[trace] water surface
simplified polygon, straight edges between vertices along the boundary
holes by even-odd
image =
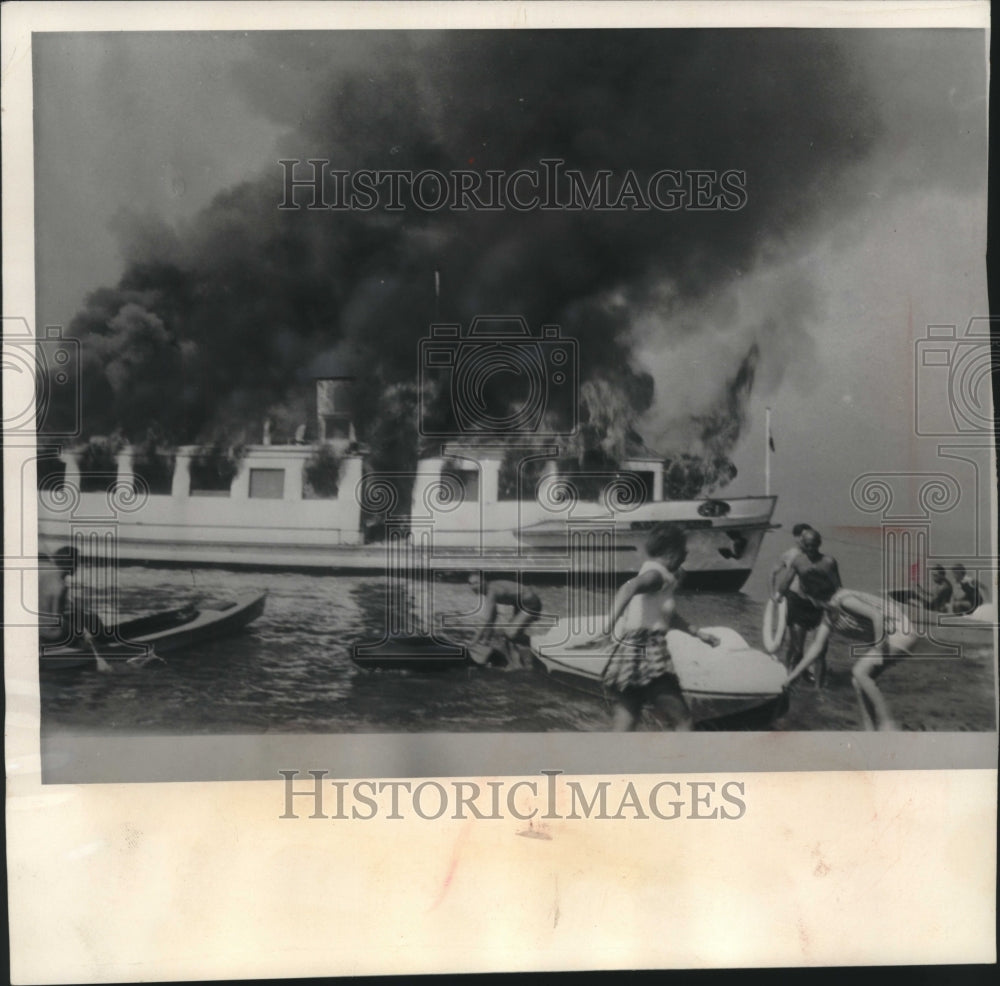
[[[438,673],[360,671],[349,658],[353,644],[382,638],[386,626],[385,580],[379,577],[124,567],[119,574],[116,611],[120,619],[196,601],[209,606],[250,590],[268,590],[265,614],[242,633],[138,669],[124,668],[105,676],[89,670],[41,672],[42,730],[79,729],[136,733],[167,733],[506,732],[593,731],[609,729],[610,705],[529,671],[504,672],[467,669]],[[912,658],[886,671],[880,683],[899,725],[906,730],[994,730],[994,657],[988,648],[965,648],[961,655]],[[833,638],[827,687],[820,692],[803,682],[793,689],[789,711],[771,727],[780,730],[852,730],[860,727],[850,676],[850,642]],[[753,646],[761,647],[760,622],[770,564],[782,547],[775,542],[771,556],[764,550],[744,592],[732,594],[697,594],[679,596],[679,610],[696,624],[733,626]],[[875,590],[880,572],[878,553],[844,542],[826,545],[839,558],[845,584]],[[478,600],[463,582],[437,580],[432,594],[434,620],[471,618]],[[569,610],[565,586],[535,585],[547,614],[564,615]],[[456,640],[468,641],[472,631],[459,625],[444,631]],[[105,598],[103,616],[113,620],[112,599]]]

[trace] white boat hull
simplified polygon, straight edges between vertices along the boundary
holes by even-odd
[[[73,456],[63,455],[67,470],[61,485],[45,486],[38,492],[39,532],[43,550],[73,541],[86,550],[91,542],[119,563],[383,573],[396,571],[544,573],[598,582],[608,576],[634,572],[639,566],[641,549],[650,531],[659,523],[677,524],[688,533],[685,589],[697,591],[738,591],[750,574],[775,507],[775,497],[745,497],[726,500],[605,502],[563,499],[543,489],[536,500],[499,499],[496,460],[480,462],[479,480],[467,489],[454,479],[445,460],[421,460],[408,513],[395,500],[395,492],[365,478],[360,456],[345,456],[338,491],[327,499],[307,497],[303,479],[312,450],[295,446],[254,446],[246,454],[228,492],[194,491],[187,462],[197,453],[193,448],[179,449],[170,492],[139,492],[128,456],[123,456],[109,492],[83,492]],[[365,526],[379,520],[385,525],[384,540],[365,544]]]
[[[266,569],[384,572],[424,566],[435,572],[483,570],[489,572],[576,573],[584,578],[635,572],[641,561],[637,539],[613,539],[597,536],[588,541],[537,546],[519,543],[511,534],[508,546],[483,545],[478,531],[465,532],[465,545],[454,535],[446,545],[418,538],[371,544],[339,543],[339,532],[320,528],[255,527],[252,531],[242,527],[191,525],[180,526],[148,524],[139,519],[119,521],[112,526],[115,562],[127,564],[239,567]],[[685,565],[684,591],[738,591],[750,575],[767,526],[762,525],[741,529],[742,550],[734,554],[728,531],[716,529],[693,529],[688,532],[689,555]],[[39,536],[44,551],[69,543],[74,533],[86,537],[87,526],[40,515]]]
[[[923,637],[942,645],[975,648],[992,647],[997,630],[997,609],[991,604],[985,604],[966,616],[931,612],[915,604],[906,604],[905,608],[913,630]]]
[[[675,629],[667,633],[667,645],[687,704],[695,722],[703,724],[724,723],[741,717],[754,718],[756,725],[763,725],[782,713],[785,699],[786,669],[774,658],[750,647],[736,631],[725,627],[705,628],[720,639],[716,648]],[[595,695],[607,695],[601,676],[612,652],[607,645],[588,646],[570,637],[562,624],[532,639],[532,651],[540,665],[556,680]]]

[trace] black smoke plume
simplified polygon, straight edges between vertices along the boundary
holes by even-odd
[[[287,430],[310,414],[306,369],[318,355],[332,351],[350,357],[359,372],[358,437],[373,442],[381,468],[410,466],[418,451],[414,423],[417,347],[435,316],[467,325],[476,314],[522,314],[533,328],[554,322],[579,343],[582,383],[613,386],[622,399],[622,421],[593,430],[592,444],[621,452],[623,434],[669,390],[671,374],[702,373],[716,404],[692,409],[694,452],[662,433],[643,435],[653,447],[716,460],[720,477],[739,435],[756,365],[783,360],[781,339],[712,366],[650,365],[637,357],[639,343],[669,353],[673,341],[701,328],[664,317],[640,334],[635,313],[696,308],[753,271],[765,250],[772,260],[787,256],[799,237],[822,224],[828,205],[849,209],[863,194],[844,175],[870,151],[880,122],[844,54],[845,38],[836,32],[654,30],[618,31],[395,33],[336,35],[286,33],[256,38],[258,58],[239,69],[250,101],[263,113],[293,124],[279,149],[282,157],[327,159],[341,169],[538,170],[541,158],[560,158],[583,173],[634,171],[642,183],[661,168],[745,171],[747,202],[739,211],[569,211],[493,212],[281,211],[282,173],[276,160],[257,177],[220,193],[186,228],[173,230],[142,218],[124,236],[129,263],[117,287],[96,289],[69,328],[83,345],[84,431],[139,440],[151,432],[168,442],[258,441],[265,414]],[[439,311],[434,298],[433,270],[443,272]],[[741,325],[712,326],[739,339]],[[801,324],[782,325],[770,335],[801,331]]]

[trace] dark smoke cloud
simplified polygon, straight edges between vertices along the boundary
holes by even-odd
[[[417,375],[417,344],[434,318],[433,270],[442,270],[441,318],[466,324],[478,313],[521,313],[533,327],[553,322],[579,341],[583,380],[610,380],[633,400],[631,415],[647,413],[660,442],[676,411],[656,413],[670,381],[652,377],[643,353],[662,354],[687,335],[706,330],[702,321],[671,316],[704,308],[760,266],[763,254],[778,263],[829,216],[863,201],[866,189],[846,176],[878,145],[881,117],[845,55],[848,39],[835,31],[624,31],[264,35],[255,40],[258,57],[237,70],[248,99],[262,112],[290,124],[280,152],[294,158],[329,158],[342,169],[535,169],[542,157],[564,158],[569,168],[648,176],[662,168],[746,171],[748,202],[739,212],[584,212],[420,213],[279,211],[282,177],[276,163],[260,177],[224,191],[184,230],[164,230],[149,216],[123,225],[129,264],[118,287],[96,290],[69,330],[84,341],[84,427],[91,434],[123,429],[130,437],[152,425],[173,441],[206,441],[244,427],[252,441],[267,410],[300,413],[305,369],[319,354],[332,351],[351,356],[361,371],[359,424],[375,421],[386,389],[411,386]],[[788,299],[774,298],[776,313],[756,312],[754,324],[714,325],[712,330],[735,340],[721,348],[717,365],[690,368],[705,375],[702,405],[692,409],[690,435],[718,457],[735,444],[755,369],[773,380],[780,377],[784,335],[802,331],[803,318],[784,319]],[[687,372],[666,362],[662,375]],[[705,428],[727,415],[732,425]]]

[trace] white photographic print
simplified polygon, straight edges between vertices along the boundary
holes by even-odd
[[[995,365],[985,276],[989,12],[983,3],[912,5],[523,4],[429,4],[195,5],[185,12],[92,4],[88,23],[60,4],[5,8],[4,179],[32,192],[4,202],[5,619],[11,879],[30,873],[47,838],[86,888],[122,838],[140,868],[184,901],[218,899],[197,872],[228,859],[244,895],[271,886],[267,910],[238,929],[236,897],[199,931],[194,912],[159,940],[154,888],[96,891],[107,914],[142,903],[129,935],[87,953],[88,931],[57,957],[45,951],[39,897],[12,889],[12,967],[19,982],[449,971],[993,961],[992,883],[958,873],[993,873],[997,735]],[[302,889],[308,867],[362,890],[354,934],[283,965],[270,936],[300,920],[321,935],[345,906]],[[464,921],[470,869],[499,888],[503,930],[450,951],[437,923],[442,910]],[[413,880],[390,906],[373,889],[380,844]],[[705,852],[711,855],[689,918],[666,890]],[[409,950],[387,954],[378,909],[388,907]],[[840,926],[849,950],[820,914],[847,893],[855,908]],[[883,836],[923,864],[886,870]],[[785,884],[795,892],[747,919],[745,909]],[[930,885],[955,892],[946,921],[927,898]],[[170,857],[193,883],[183,888],[161,868]],[[862,894],[862,860],[885,882]],[[499,947],[542,925],[544,941]],[[537,891],[528,904],[513,889],[518,873]],[[621,908],[642,910],[637,942]],[[661,939],[659,921],[690,931]],[[919,900],[905,916],[885,901]],[[614,842],[617,864],[595,861]]]

